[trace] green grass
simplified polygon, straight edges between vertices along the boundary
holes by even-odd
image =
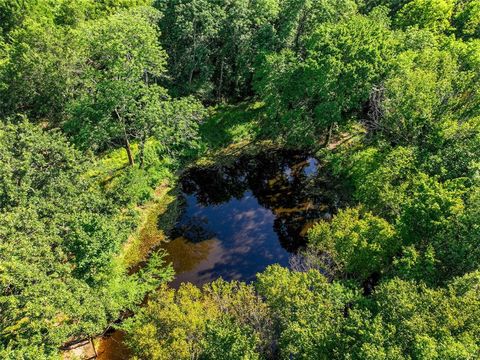
[[[116,177],[120,176],[130,167],[126,151],[123,147],[117,149],[111,150],[102,155],[97,161],[96,166],[90,169],[86,176],[98,178],[99,183],[105,184]],[[163,168],[167,169],[171,168],[172,160],[165,156],[162,160],[160,157],[147,166],[147,168],[153,166],[159,169]],[[154,139],[151,139],[146,142],[145,151],[146,157],[150,153],[155,152],[155,149],[158,145],[158,141]],[[132,143],[131,148],[134,158],[136,158],[138,154],[138,143]]]
[[[253,141],[259,138],[261,133],[261,121],[264,114],[262,110],[263,104],[258,102],[253,103],[243,103],[236,105],[220,105],[211,109],[211,115],[200,128],[200,132],[202,144],[205,150],[214,151],[238,142]]]
[[[134,269],[147,260],[151,251],[159,246],[161,242],[168,240],[167,233],[172,229],[176,222],[181,211],[181,204],[179,199],[177,190],[174,189],[166,182],[157,187],[153,199],[139,209],[140,217],[139,225],[136,231],[131,235],[120,253],[119,258],[123,264],[128,269]]]

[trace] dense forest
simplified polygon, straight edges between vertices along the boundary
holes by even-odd
[[[0,0],[0,358],[5,359],[59,359],[67,343],[100,336],[109,328],[121,328],[133,359],[376,359],[480,359],[480,0]],[[307,244],[294,255],[293,267],[269,266],[251,282],[217,280],[200,287],[187,283],[175,289],[167,284],[176,276],[163,251],[144,250],[135,235],[145,221],[150,205],[164,201],[162,186],[174,187],[182,170],[201,159],[213,162],[219,152],[247,147],[264,148],[268,146],[306,150],[322,158],[326,169],[341,183],[349,202],[328,220],[319,220],[308,230]]]

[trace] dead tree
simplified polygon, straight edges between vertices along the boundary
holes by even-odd
[[[373,133],[381,129],[381,120],[384,115],[384,108],[383,106],[385,98],[385,87],[381,84],[373,87],[369,97],[367,117],[363,122],[367,129],[368,133]]]

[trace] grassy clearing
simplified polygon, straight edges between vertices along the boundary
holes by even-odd
[[[261,135],[261,123],[264,115],[263,110],[263,104],[258,102],[252,103],[243,103],[236,105],[220,105],[211,109],[211,113],[209,117],[201,127],[200,132],[202,142],[203,150],[209,152],[221,149],[235,143],[244,142],[250,142],[255,140]]]
[[[266,135],[262,126],[266,117],[262,102],[248,102],[235,105],[220,105],[212,109],[210,116],[201,127],[200,131],[202,146],[201,154],[189,165],[199,166],[227,165],[231,163],[239,156],[243,154],[249,154],[254,155],[261,151],[279,147],[279,143],[278,139],[272,140]]]
[[[122,177],[125,173],[130,168],[126,151],[122,148],[117,148],[119,149],[112,150],[105,154],[97,161],[96,166],[86,173],[86,176],[96,178],[98,182],[108,187],[113,185],[116,178]],[[153,170],[158,173],[167,178],[172,176],[172,170],[173,160],[167,157],[159,158],[156,153],[156,149],[159,145],[158,141],[151,139],[146,142],[145,149],[145,154],[146,160],[149,164],[144,170],[146,173]],[[131,149],[135,159],[139,153],[138,144],[132,142]],[[133,168],[139,168],[136,164]]]
[[[325,135],[323,134],[315,140],[307,137],[297,140],[290,139],[287,134],[280,133],[278,128],[266,127],[266,119],[267,115],[263,103],[259,102],[253,102],[234,105],[222,105],[213,109],[211,115],[201,127],[201,133],[203,148],[201,154],[191,165],[200,166],[229,165],[241,155],[255,155],[262,151],[276,150],[282,148],[317,150],[324,148]],[[332,141],[337,141],[337,136],[333,136]]]

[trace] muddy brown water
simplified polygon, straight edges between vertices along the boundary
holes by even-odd
[[[183,212],[174,228],[169,235],[171,241],[161,246],[168,254],[166,260],[172,263],[177,275],[170,285],[175,288],[185,281],[201,285],[219,278],[251,282],[257,273],[274,263],[288,267],[290,255],[306,244],[306,232],[317,221],[330,218],[336,211],[342,200],[339,196],[342,192],[319,160],[305,152],[295,151],[271,151],[252,156],[239,157],[233,164],[203,168],[192,168],[186,171],[180,181],[183,200]],[[104,339],[100,347],[99,359],[108,360],[129,359],[121,335],[116,331],[111,338]]]

